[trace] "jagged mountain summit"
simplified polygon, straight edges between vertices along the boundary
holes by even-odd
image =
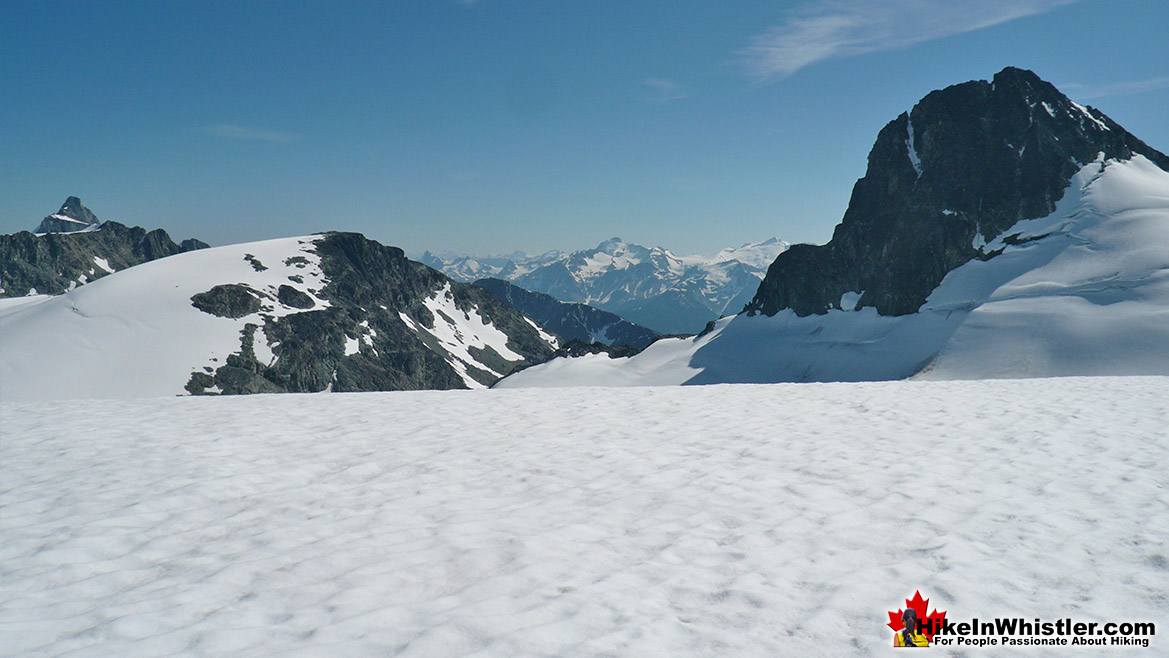
[[[453,281],[442,273],[407,259],[402,251],[351,233],[328,233],[192,251],[130,267],[57,296],[4,300],[0,305],[0,376],[5,400],[147,397],[192,394],[482,388],[519,367],[541,362],[552,354],[558,342],[528,319],[481,288]]]
[[[87,208],[83,205],[78,197],[69,196],[57,212],[44,218],[38,226],[35,232],[39,234],[48,233],[68,233],[87,230],[94,230],[100,223],[96,216]]]
[[[487,278],[474,281],[475,285],[484,288],[497,298],[539,323],[541,327],[559,337],[564,344],[574,340],[587,344],[598,343],[608,346],[618,346],[623,345],[639,349],[646,347],[660,336],[654,331],[627,321],[615,314],[600,310],[584,304],[563,302],[550,295],[528,291],[501,279]]]
[[[788,247],[788,243],[773,238],[766,241],[723,250],[714,256],[679,256],[661,247],[644,247],[615,237],[599,244],[596,248],[569,253],[551,252],[534,257],[454,258],[446,259],[424,254],[425,261],[456,279],[474,273],[476,279],[489,277],[506,280],[526,290],[547,294],[565,302],[586,304],[618,315],[630,321],[661,333],[696,333],[708,322],[725,314],[738,312],[753,296],[768,264]]]
[[[989,81],[972,81],[933,92],[881,129],[870,155],[866,175],[855,184],[847,211],[827,245],[796,245],[774,261],[747,310],[772,315],[788,307],[801,316],[840,308],[843,295],[859,295],[855,308],[874,307],[881,315],[900,315],[917,311],[949,272],[972,259],[989,257],[984,245],[1023,219],[1043,217],[1053,212],[1075,174],[1094,160],[1128,160],[1139,153],[1163,169],[1169,169],[1169,160],[1097,110],[1075,103],[1032,72],[1008,66]]]
[[[880,131],[864,178],[857,182],[846,214],[826,246],[796,245],[777,257],[744,314],[718,321],[709,332],[690,340],[661,340],[630,359],[610,359],[603,355],[553,360],[499,384],[511,386],[885,380],[915,376],[936,379],[1089,375],[1169,374],[1169,160],[1096,109],[1080,106],[1029,71],[1007,68],[988,81],[969,82],[933,92]]]
[[[0,297],[14,297],[42,294],[59,294],[117,271],[160,258],[208,247],[207,243],[191,238],[176,244],[163,229],[146,230],[140,227],[129,227],[113,221],[102,222],[76,197],[70,196],[57,213],[43,219],[35,234],[26,231],[0,236]]]

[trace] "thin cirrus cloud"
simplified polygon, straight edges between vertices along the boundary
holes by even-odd
[[[651,78],[643,81],[644,86],[649,90],[650,94],[649,101],[656,103],[660,103],[687,98],[689,93],[684,86],[678,83],[667,79],[659,78]]]
[[[816,62],[908,47],[922,42],[982,29],[1020,18],[1046,12],[1080,0],[982,0],[978,2],[956,2],[949,0],[822,0],[790,13],[787,20],[754,37],[748,46],[738,53],[740,61],[750,76],[762,83],[784,78]]]
[[[295,141],[301,138],[302,135],[229,124],[216,124],[199,129],[202,133],[214,136],[235,139],[267,142],[272,143],[285,143]]]
[[[1070,96],[1082,100],[1149,92],[1169,88],[1169,77],[1161,77],[1142,80],[1121,82],[1095,87],[1072,83],[1065,84],[1062,88],[1066,88]]]

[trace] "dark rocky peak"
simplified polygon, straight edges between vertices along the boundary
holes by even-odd
[[[421,262],[432,268],[441,270],[446,265],[443,259],[435,255],[427,249],[419,258],[419,262]]]
[[[85,230],[100,223],[97,217],[87,208],[83,205],[78,197],[70,196],[56,213],[44,218],[36,229],[35,233],[67,233]]]
[[[870,153],[866,175],[855,184],[846,213],[826,246],[796,245],[776,259],[747,310],[771,315],[789,307],[802,316],[838,308],[843,292],[863,292],[857,308],[874,306],[880,314],[897,315],[915,312],[950,270],[982,254],[972,245],[977,234],[989,241],[1021,219],[1043,217],[1052,212],[1074,173],[1101,153],[1107,158],[1127,159],[1139,153],[1169,171],[1169,160],[1097,110],[1078,105],[1032,72],[1008,67],[988,81],[971,81],[929,93],[908,112],[902,114],[882,128]]]
[[[210,248],[209,244],[194,238],[189,238],[184,240],[180,244],[180,249],[184,252]]]
[[[144,261],[148,261],[183,252],[182,245],[176,245],[164,229],[154,229],[144,234],[140,240],[139,245]]]
[[[78,197],[70,196],[66,200],[57,213],[58,214],[84,222],[87,224],[95,224],[100,223],[97,217],[87,208],[83,205]]]

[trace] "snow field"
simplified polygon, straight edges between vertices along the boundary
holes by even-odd
[[[886,617],[917,589],[954,618],[1013,616],[1105,621],[1153,621],[1169,629],[1169,462],[1167,377],[1071,379],[293,395],[0,404],[0,654],[14,656],[278,655],[283,656],[691,656],[872,655],[892,645]],[[1153,653],[1167,651],[1164,637],[1153,637]]]

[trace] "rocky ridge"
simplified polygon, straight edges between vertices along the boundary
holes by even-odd
[[[36,233],[26,231],[0,236],[0,297],[16,297],[34,294],[59,294],[117,271],[166,256],[209,247],[206,243],[191,238],[176,244],[163,229],[148,230],[138,227],[129,227],[114,221],[101,222],[77,197],[70,197],[58,212],[42,221]]]

